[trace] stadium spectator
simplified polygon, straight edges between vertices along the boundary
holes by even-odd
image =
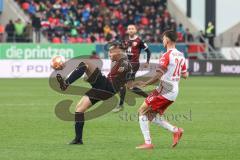
[[[183,42],[184,40],[185,34],[185,30],[182,24],[180,23],[177,28],[178,42]]]
[[[209,22],[206,30],[206,36],[208,39],[210,45],[214,48],[215,48],[214,42],[215,32],[215,28],[213,24],[211,23],[213,22]]]
[[[28,8],[28,13],[30,13],[32,15],[36,13],[36,7],[33,1],[31,1]]]
[[[4,35],[5,29],[3,25],[1,23],[0,26],[0,42],[3,42]]]
[[[15,30],[14,25],[12,20],[11,19],[7,25],[6,24],[5,31],[7,35],[7,40],[6,38],[7,42],[14,42],[15,41],[14,34]]]
[[[15,36],[16,34],[15,38],[16,42],[23,42],[24,40],[24,36],[23,38],[24,34],[25,24],[20,20],[22,19],[17,19],[15,23],[14,22]]]
[[[38,43],[40,43],[41,39],[41,31],[40,33],[42,25],[41,24],[41,20],[39,15],[38,14],[34,14],[32,17],[32,26],[34,30],[35,36],[35,41]]]
[[[185,42],[193,42],[194,40],[193,36],[190,32],[189,28],[186,28],[185,35]]]
[[[24,36],[25,42],[32,42],[33,40],[33,28],[31,23],[29,22],[28,22],[24,30]]]
[[[154,36],[155,40],[154,38],[154,42],[162,42],[162,35],[160,29],[156,29],[155,34],[157,36]]]
[[[102,0],[93,1],[73,0],[33,0],[17,0],[24,10],[32,16],[34,31],[38,33],[37,40],[39,43],[40,31],[41,26],[42,33],[47,37],[49,41],[53,41],[53,38],[60,37],[62,43],[81,43],[104,42],[109,41],[115,38],[124,38],[126,34],[125,31],[125,27],[129,24],[136,24],[139,28],[141,38],[142,37],[150,42],[160,42],[160,40],[157,36],[167,29],[177,30],[177,25],[175,21],[171,16],[166,6],[166,0],[157,0],[139,1],[135,0],[127,1],[112,0],[108,1]],[[35,16],[36,14],[40,14],[41,18]]]
[[[205,35],[203,31],[201,30],[199,34],[199,37],[198,38],[200,43],[205,43]]]
[[[181,33],[184,37],[185,34],[185,31],[183,25],[180,23],[177,28],[177,32]]]
[[[98,56],[96,51],[93,51],[91,57],[90,55],[90,59],[100,59],[100,57]]]

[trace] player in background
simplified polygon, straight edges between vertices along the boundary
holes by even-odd
[[[90,57],[88,58],[93,59],[97,59],[95,60],[99,59],[100,59],[100,58],[97,53],[96,51],[92,51],[92,53]]]
[[[153,147],[151,140],[149,128],[149,121],[158,125],[170,131],[173,135],[173,142],[172,147],[175,147],[178,143],[183,133],[183,129],[172,125],[163,118],[164,111],[176,100],[178,94],[180,77],[182,77],[186,79],[188,76],[186,65],[186,61],[184,57],[184,54],[177,50],[175,46],[177,40],[177,36],[175,32],[171,30],[169,30],[163,33],[163,44],[167,51],[160,59],[160,63],[156,70],[155,74],[152,78],[145,82],[141,81],[135,82],[135,85],[143,87],[153,84],[160,80],[160,84],[145,100],[142,105],[139,109],[139,122],[140,126],[145,142],[143,145],[136,147],[136,149],[152,149]]]
[[[123,46],[120,41],[114,41],[109,44],[109,56],[111,60],[112,60],[114,64],[111,69],[107,77],[103,76],[99,68],[92,63],[91,64],[92,60],[86,60],[80,63],[76,69],[71,72],[68,77],[64,80],[60,74],[57,74],[57,80],[60,86],[61,90],[65,90],[73,83],[78,79],[83,76],[85,72],[88,78],[87,81],[91,84],[92,88],[86,92],[79,102],[76,107],[75,114],[75,138],[68,144],[83,144],[82,137],[83,130],[85,118],[84,120],[84,112],[89,108],[98,102],[102,100],[103,101],[108,99],[115,95],[119,90],[122,87],[127,83],[129,75],[132,71],[130,70],[132,69],[131,64],[127,61],[127,57],[124,53]]]
[[[132,83],[135,79],[136,73],[139,69],[140,65],[139,59],[142,48],[147,54],[147,60],[143,67],[147,68],[149,66],[150,56],[151,58],[151,53],[149,49],[147,44],[137,35],[137,29],[135,25],[131,24],[127,26],[127,30],[128,38],[125,42],[126,47],[124,48],[127,48],[126,51],[128,58],[129,62],[131,63],[133,72],[131,76],[131,78],[133,80],[131,81],[129,81],[127,87],[133,92],[141,96],[146,97],[149,95],[143,91],[140,88],[136,87],[132,87]],[[125,98],[126,92],[126,86],[125,86],[121,88],[120,93],[120,101],[119,105],[112,111],[116,113],[122,110]]]

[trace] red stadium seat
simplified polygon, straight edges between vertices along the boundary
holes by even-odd
[[[24,2],[22,5],[23,10],[28,10],[30,6],[28,2]]]
[[[200,53],[206,53],[206,48],[205,44],[203,44],[199,43],[201,44],[197,43],[195,44],[189,44],[188,47],[188,52],[189,54]]]
[[[178,38],[178,42],[183,42],[184,41],[184,37],[182,33],[181,32],[177,32]]]
[[[58,44],[61,43],[61,39],[59,37],[55,37],[52,39],[52,43]]]
[[[77,43],[83,43],[83,38],[79,37],[77,37],[76,40]]]
[[[73,37],[69,37],[68,41],[71,43],[76,43],[77,42],[77,38]]]

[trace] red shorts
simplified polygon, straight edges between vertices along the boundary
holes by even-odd
[[[145,99],[145,103],[150,107],[151,107],[152,111],[158,112],[161,115],[163,115],[165,110],[174,102],[167,99],[161,95],[159,93],[157,90],[155,90]]]

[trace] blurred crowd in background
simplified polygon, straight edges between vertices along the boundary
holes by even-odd
[[[29,27],[37,33],[37,42],[40,41],[41,32],[49,41],[56,43],[80,43],[85,42],[89,43],[98,42],[105,42],[117,38],[124,38],[126,35],[126,26],[129,24],[136,24],[138,28],[140,36],[148,42],[161,42],[161,35],[164,30],[169,29],[177,30],[179,35],[179,41],[183,42],[186,41],[193,41],[193,37],[189,30],[184,28],[181,24],[177,25],[175,21],[171,16],[166,7],[166,0],[150,0],[146,1],[142,0],[132,0],[128,1],[112,0],[16,0],[23,10],[30,15],[32,22],[24,25],[19,19],[18,22],[14,22],[14,33],[16,33],[15,40],[16,42],[21,41],[29,41],[21,38],[21,36],[24,37],[29,33]],[[27,38],[32,40],[32,37]],[[17,32],[21,30],[21,33]],[[7,29],[6,32],[8,34]]]
[[[41,42],[41,34],[50,41],[54,43],[83,43],[106,42],[118,38],[124,38],[126,35],[126,26],[129,24],[136,24],[140,35],[146,42],[153,43],[157,43],[161,42],[161,35],[165,30],[170,29],[177,31],[178,35],[178,41],[181,42],[194,42],[192,41],[204,42],[204,36],[210,35],[207,29],[205,32],[201,31],[198,37],[193,36],[190,30],[181,24],[177,24],[175,20],[171,16],[166,6],[166,0],[130,0],[126,1],[116,0],[15,0],[20,6],[31,18],[31,22],[24,23],[19,19],[15,21],[11,21],[5,26],[0,27],[0,32],[1,36],[5,32],[7,36],[6,41],[9,42],[33,42],[33,31],[34,33],[34,38],[35,42]],[[213,40],[214,36],[210,41]]]

